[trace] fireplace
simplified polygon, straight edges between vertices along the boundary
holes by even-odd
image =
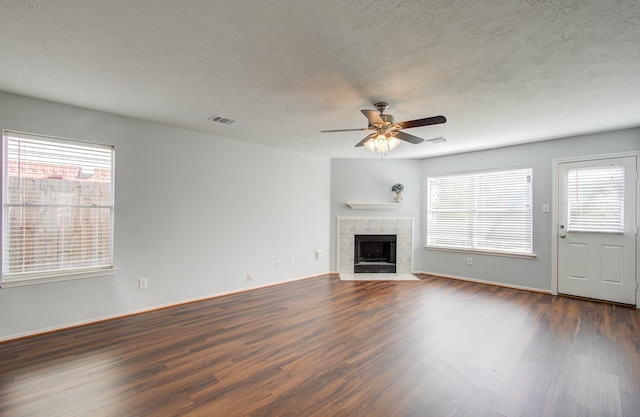
[[[354,273],[396,273],[396,251],[397,235],[354,235]]]
[[[336,246],[336,267],[339,274],[354,274],[355,235],[396,235],[396,273],[407,274],[413,272],[413,218],[397,218],[387,217],[383,218],[371,217],[337,217]]]

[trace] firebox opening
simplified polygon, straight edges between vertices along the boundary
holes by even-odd
[[[397,235],[355,235],[354,256],[354,273],[396,273],[396,247]]]

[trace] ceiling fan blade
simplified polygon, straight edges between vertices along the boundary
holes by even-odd
[[[401,131],[397,131],[397,133],[395,137],[401,140],[414,144],[418,144],[424,141],[424,139],[407,133]]]
[[[358,128],[354,129],[346,129],[328,130],[322,130],[321,133],[326,133],[341,132],[358,131],[371,130],[368,128]]]
[[[398,123],[403,129],[410,128],[424,126],[439,124],[445,123],[447,119],[443,116],[435,116],[431,117],[402,122]]]
[[[361,110],[361,111],[365,116],[368,120],[370,125],[379,124],[384,124],[384,120],[383,120],[378,112],[374,110]]]
[[[361,147],[365,145],[363,144],[367,142],[367,141],[375,136],[375,132],[366,137],[357,144],[356,143],[355,147]]]

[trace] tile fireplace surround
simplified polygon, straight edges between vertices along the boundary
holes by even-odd
[[[412,256],[413,252],[412,243],[413,218],[374,218],[352,217],[337,217],[337,263],[338,273],[349,274],[354,274],[354,236],[357,234],[393,234],[397,235],[396,272],[405,274],[412,272]]]

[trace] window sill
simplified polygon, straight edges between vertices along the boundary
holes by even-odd
[[[526,254],[510,253],[495,251],[476,250],[472,249],[462,249],[452,248],[436,247],[425,245],[424,248],[428,250],[463,253],[468,253],[484,255],[516,258],[527,259],[534,259],[538,256],[535,253],[531,254]]]
[[[110,267],[110,268],[86,270],[63,273],[59,272],[55,273],[29,274],[30,275],[17,278],[15,277],[8,277],[0,281],[0,288],[8,288],[22,286],[71,280],[113,275],[117,272],[117,268]]]

